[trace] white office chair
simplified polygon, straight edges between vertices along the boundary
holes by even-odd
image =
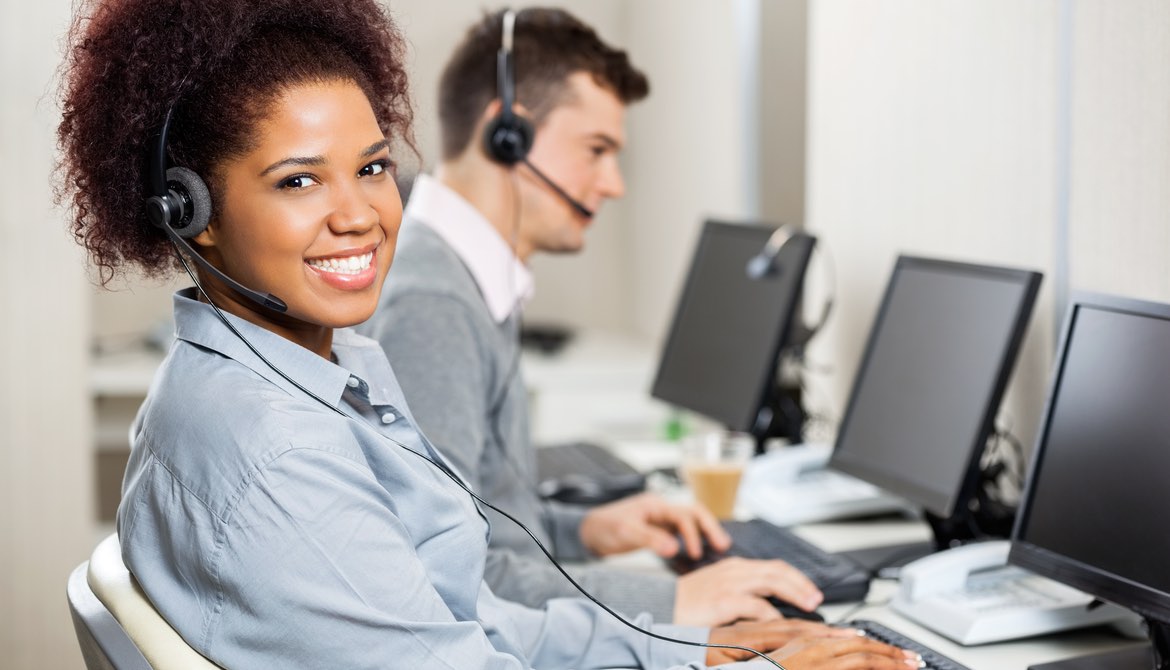
[[[88,670],[214,670],[218,667],[190,647],[156,610],[123,564],[116,533],[100,542],[88,561],[77,567],[70,576],[67,587],[68,600],[80,646]]]

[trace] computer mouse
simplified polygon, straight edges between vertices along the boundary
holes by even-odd
[[[774,606],[781,614],[784,617],[788,619],[799,619],[817,622],[825,622],[824,617],[816,611],[806,611],[789,602],[773,596],[767,598],[768,602]]]
[[[642,491],[645,487],[645,477],[640,474],[614,476],[606,478],[596,478],[575,474],[569,474],[562,477],[544,480],[538,484],[537,491],[541,497],[571,504],[588,505],[595,505],[613,501]]]

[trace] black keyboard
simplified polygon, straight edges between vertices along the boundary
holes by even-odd
[[[637,474],[637,470],[601,446],[584,441],[566,444],[536,448],[538,481],[562,478],[568,475],[575,475],[601,479],[605,478]]]
[[[684,552],[669,561],[672,569],[681,574],[714,562],[726,556],[738,556],[747,558],[784,560],[805,574],[822,591],[826,603],[863,601],[869,591],[870,573],[848,558],[822,550],[789,530],[761,520],[743,522],[730,521],[723,524],[732,538],[732,547],[724,554],[708,550],[697,560],[689,558]]]
[[[927,670],[969,670],[969,668],[904,635],[873,621],[867,620],[853,620],[843,625],[864,631],[868,637],[900,648],[918,653],[926,664]]]

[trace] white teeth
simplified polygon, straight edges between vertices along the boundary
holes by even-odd
[[[370,252],[362,255],[338,258],[318,259],[311,259],[306,262],[319,270],[341,274],[357,274],[369,268],[374,254]]]

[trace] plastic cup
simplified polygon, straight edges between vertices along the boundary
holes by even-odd
[[[732,432],[716,432],[690,437],[683,442],[682,468],[684,480],[692,491],[697,502],[705,506],[716,517],[723,520],[732,519],[739,485],[746,464],[754,453],[755,441],[749,434]]]

